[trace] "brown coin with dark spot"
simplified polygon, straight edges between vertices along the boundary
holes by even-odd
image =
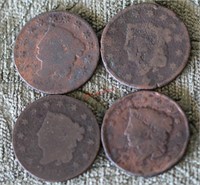
[[[29,85],[38,90],[50,94],[62,94],[76,89],[85,83],[92,75],[97,65],[99,57],[99,46],[97,38],[94,32],[88,23],[78,16],[67,12],[48,12],[35,17],[26,24],[21,31],[16,40],[14,55],[16,67],[20,75]]]
[[[108,72],[115,78],[123,84],[140,89],[153,89],[165,85],[177,77],[184,68],[188,61],[190,50],[190,38],[186,27],[182,21],[175,15],[175,13],[168,9],[159,5],[151,3],[144,3],[142,4],[134,5],[123,10],[116,15],[107,25],[103,32],[101,42],[101,53],[104,64]]]
[[[64,181],[72,178],[82,173],[89,168],[89,167],[93,162],[99,150],[100,138],[100,134],[99,127],[93,114],[83,102],[70,97],[57,95],[42,98],[29,105],[20,115],[15,125],[13,133],[13,145],[16,157],[20,163],[28,172],[37,177],[46,181]]]
[[[147,91],[138,91],[122,98],[112,105],[110,109],[106,112],[103,123],[101,135],[104,149],[108,158],[119,168],[124,170],[129,174],[147,177],[154,176],[164,172],[173,166],[181,159],[185,152],[189,138],[189,131],[187,118],[179,106],[172,100],[164,95],[155,92]]]

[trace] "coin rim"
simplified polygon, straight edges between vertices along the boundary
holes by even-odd
[[[14,46],[14,64],[17,71],[21,79],[30,87],[38,92],[55,95],[58,94],[63,94],[71,92],[79,88],[89,81],[90,79],[93,75],[98,65],[100,56],[100,48],[99,41],[95,32],[89,23],[79,15],[69,12],[61,10],[56,10],[58,11],[54,11],[44,12],[39,14],[29,20],[21,29],[16,38]],[[19,68],[17,67],[16,60],[16,46],[20,35],[24,36],[23,35],[23,33],[32,22],[41,16],[48,15],[48,14],[50,15],[52,13],[59,13],[63,14],[63,13],[71,16],[74,17],[84,23],[87,29],[89,29],[91,32],[94,38],[94,42],[97,48],[96,53],[97,51],[97,58],[91,62],[96,63],[94,68],[90,75],[88,77],[85,82],[80,85],[76,87],[70,88],[70,90],[66,91],[67,90],[58,91],[57,89],[45,91],[33,86],[33,85],[28,82],[22,75],[20,72]]]
[[[157,88],[162,87],[168,84],[174,80],[182,73],[186,66],[189,62],[189,58],[191,53],[191,42],[189,33],[188,29],[186,25],[179,17],[175,12],[170,9],[156,3],[139,3],[130,6],[122,10],[112,17],[107,24],[103,31],[100,42],[100,51],[102,60],[107,72],[116,80],[122,84],[129,87],[135,88],[139,90],[152,90]],[[167,78],[160,83],[155,83],[155,85],[146,85],[142,84],[138,85],[131,83],[129,83],[124,80],[116,75],[117,74],[113,72],[112,68],[108,67],[107,63],[108,63],[106,58],[105,57],[105,48],[104,48],[106,41],[106,35],[109,29],[109,28],[113,27],[110,25],[113,24],[120,16],[138,6],[154,6],[159,7],[169,12],[169,11],[177,18],[180,23],[183,23],[185,30],[185,34],[187,35],[189,43],[184,43],[188,49],[188,53],[184,53],[184,59],[181,61],[183,61],[179,68],[177,68],[176,72],[173,73],[174,75]]]
[[[103,123],[101,129],[101,140],[106,156],[115,166],[128,174],[133,176],[152,177],[156,176],[168,171],[169,170],[179,163],[180,161],[184,156],[186,152],[189,141],[190,136],[190,132],[188,120],[185,113],[184,112],[180,106],[173,100],[167,96],[166,95],[153,91],[141,90],[129,94],[119,99],[115,102],[113,103],[111,107],[107,110],[103,119]],[[105,135],[106,125],[109,123],[105,120],[109,119],[109,115],[114,109],[114,107],[124,101],[125,99],[130,97],[136,94],[139,94],[142,93],[148,94],[147,93],[151,94],[155,97],[157,96],[168,101],[169,103],[174,105],[182,116],[184,122],[183,122],[186,128],[186,133],[187,133],[186,137],[186,141],[184,143],[183,147],[181,151],[176,159],[169,163],[166,164],[168,164],[167,167],[160,171],[155,173],[156,172],[152,173],[154,172],[147,174],[138,173],[131,171],[129,171],[125,169],[120,166],[115,162],[112,160],[112,156],[109,151],[107,145],[108,147],[108,143],[104,140],[107,140],[104,138],[108,136]]]
[[[38,180],[41,180],[49,182],[63,182],[74,178],[84,173],[85,172],[92,166],[98,155],[100,147],[100,129],[98,123],[94,114],[88,107],[86,103],[75,98],[69,96],[61,95],[49,95],[38,99],[27,106],[25,108],[20,114],[17,119],[16,124],[15,122],[14,128],[12,132],[12,144],[15,157],[22,168],[32,176]],[[34,174],[29,170],[22,164],[20,158],[19,160],[20,156],[19,154],[19,159],[15,149],[17,148],[16,143],[16,139],[15,141],[17,131],[15,130],[17,129],[16,126],[17,125],[21,124],[20,121],[24,114],[26,114],[33,105],[39,105],[37,104],[46,100],[47,101],[52,98],[56,98],[55,99],[59,98],[66,99],[70,99],[76,102],[78,102],[78,104],[80,104],[84,107],[85,105],[85,109],[88,109],[89,114],[92,115],[93,115],[94,121],[93,120],[94,126],[96,123],[97,128],[96,132],[97,143],[95,143],[95,151],[94,149],[92,150],[94,155],[87,164],[89,165],[85,165],[85,169],[84,167],[80,172],[76,174],[66,178],[66,177],[59,180],[48,179],[40,177]],[[22,161],[23,163],[23,160]]]

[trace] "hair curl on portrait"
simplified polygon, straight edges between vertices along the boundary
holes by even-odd
[[[168,50],[167,45],[171,40],[172,39],[171,35],[171,31],[169,29],[156,26],[154,24],[150,23],[142,24],[140,23],[136,24],[138,23],[134,24],[127,24],[126,37],[125,46],[124,44],[124,49],[127,53],[129,62],[130,61],[134,61],[136,65],[139,70],[139,75],[143,76],[151,70],[155,72],[160,68],[165,67],[167,63],[167,54]]]
[[[38,69],[37,74],[37,75],[47,77],[45,76],[49,76],[49,78],[56,79],[68,76],[73,72],[73,67],[75,62],[80,59],[83,55],[85,49],[85,45],[84,44],[81,40],[77,38],[69,31],[65,28],[64,28],[57,26],[49,25],[48,28],[41,39],[40,40],[37,45],[37,49],[36,58],[41,62],[40,69]]]

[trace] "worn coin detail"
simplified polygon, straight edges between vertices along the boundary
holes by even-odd
[[[38,90],[50,94],[62,94],[73,90],[84,84],[92,75],[97,65],[99,57],[99,47],[97,38],[94,32],[88,23],[81,18],[68,12],[48,12],[37,16],[28,22],[23,28],[17,38],[16,41],[14,52],[15,65],[20,75],[29,85]]]
[[[181,73],[188,61],[190,50],[190,38],[186,27],[182,21],[175,15],[175,13],[168,9],[159,5],[151,3],[144,3],[142,4],[134,5],[123,10],[113,17],[104,29],[101,40],[101,51],[102,59],[107,70],[111,75],[123,84],[140,89],[153,89],[164,85],[170,82]]]
[[[52,95],[38,100],[28,106],[20,115],[15,125],[13,133],[13,145],[16,157],[22,166],[31,174],[41,179],[48,181],[64,181],[72,178],[84,172],[93,162],[99,149],[100,139],[100,131],[94,115],[83,102],[70,97],[58,95]]]
[[[177,163],[180,160],[184,153],[189,139],[189,131],[187,118],[179,106],[171,99],[163,95],[156,92],[146,91],[139,91],[122,98],[112,105],[110,109],[106,112],[102,126],[101,135],[104,149],[108,158],[118,167],[131,174],[147,177],[157,175],[167,170]]]

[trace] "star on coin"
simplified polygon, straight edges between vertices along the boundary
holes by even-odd
[[[25,136],[21,133],[20,132],[17,136],[19,139],[23,139],[24,137]]]
[[[33,159],[29,158],[28,157],[27,162],[30,166],[33,162]]]
[[[111,26],[110,31],[111,33],[115,33],[116,32],[116,28],[112,27]]]
[[[38,165],[37,168],[38,171],[43,171],[44,170],[42,166]]]
[[[172,150],[175,151],[179,150],[180,146],[178,144],[174,146]]]
[[[93,145],[94,144],[94,140],[93,142],[90,138],[87,143],[90,145]]]
[[[32,115],[35,115],[37,111],[35,110],[37,109],[32,109],[31,112]]]
[[[73,104],[71,106],[71,110],[74,111],[78,110],[77,109],[77,106]]]
[[[176,26],[173,22],[171,25],[170,23],[170,27],[174,29],[176,28]]]
[[[20,152],[25,152],[25,147],[24,146],[20,146],[19,148]]]
[[[77,21],[73,24],[78,28],[80,28],[82,25],[80,21]]]
[[[88,54],[84,59],[84,62],[90,63],[92,60],[92,56]]]
[[[132,76],[131,74],[126,74],[125,79],[127,80],[131,80]]]
[[[173,70],[176,68],[176,64],[172,63],[171,65],[170,63],[170,69]]]
[[[57,102],[58,107],[62,107],[63,106],[63,102],[62,101],[58,101],[58,104]]]
[[[106,59],[112,61],[113,59],[113,55],[112,54],[108,54],[106,58],[108,58]]]
[[[22,122],[23,125],[27,125],[28,123],[29,122],[25,119],[23,119]]]
[[[87,160],[89,157],[87,153],[83,153],[82,157],[83,155],[83,158]]]
[[[91,63],[90,62],[90,61],[88,57],[85,57],[83,60],[85,64]],[[85,67],[87,67],[86,65]]]
[[[71,21],[71,17],[68,15],[66,16],[64,16],[63,19],[64,22],[70,22]]]
[[[178,57],[182,55],[182,51],[178,49],[176,52],[176,56],[178,56]]]
[[[93,130],[92,126],[88,126],[87,129],[89,132],[92,132]]]
[[[164,76],[159,74],[158,77],[159,80],[163,80],[164,77],[162,77]]]
[[[177,42],[181,42],[182,40],[181,36],[177,34],[174,36],[174,40]]]
[[[92,34],[88,31],[84,32],[83,33],[84,36],[87,40],[91,35]]]
[[[147,13],[148,17],[152,17],[154,15],[152,10],[151,10],[147,11]]]
[[[31,34],[35,31],[31,28],[33,27],[30,28],[26,31],[30,34]],[[38,24],[39,26],[39,23]]]
[[[146,76],[145,75],[142,79],[142,83],[147,84],[151,83],[150,82],[150,79]]]
[[[84,121],[85,120],[87,119],[87,115],[86,114],[82,114],[81,117]]]
[[[180,120],[179,119],[175,119],[175,123],[178,124],[180,123]]]
[[[179,131],[180,132],[177,132],[176,136],[179,137],[183,136],[181,135],[183,134]]]
[[[175,112],[175,108],[172,104],[170,107],[169,105],[169,108],[173,114]]]
[[[121,114],[121,109],[119,107],[117,110],[116,108],[116,113],[119,114]]]
[[[39,26],[43,26],[45,24],[44,20],[40,19],[39,20],[38,18],[37,23]]]
[[[132,14],[133,17],[136,18],[139,16],[139,12],[137,11],[133,11]]]
[[[88,44],[90,49],[92,49],[94,47],[94,43],[93,42],[89,42]]]
[[[118,20],[119,24],[123,24],[124,22],[123,16],[122,18],[121,18]]]
[[[80,165],[76,162],[73,162],[73,166],[74,168],[78,168],[79,166]]]
[[[113,42],[112,44],[112,38],[108,36],[108,38],[106,44],[108,47],[112,46]]]
[[[165,15],[161,15],[160,18],[163,22],[164,21],[167,19],[167,16]]]

